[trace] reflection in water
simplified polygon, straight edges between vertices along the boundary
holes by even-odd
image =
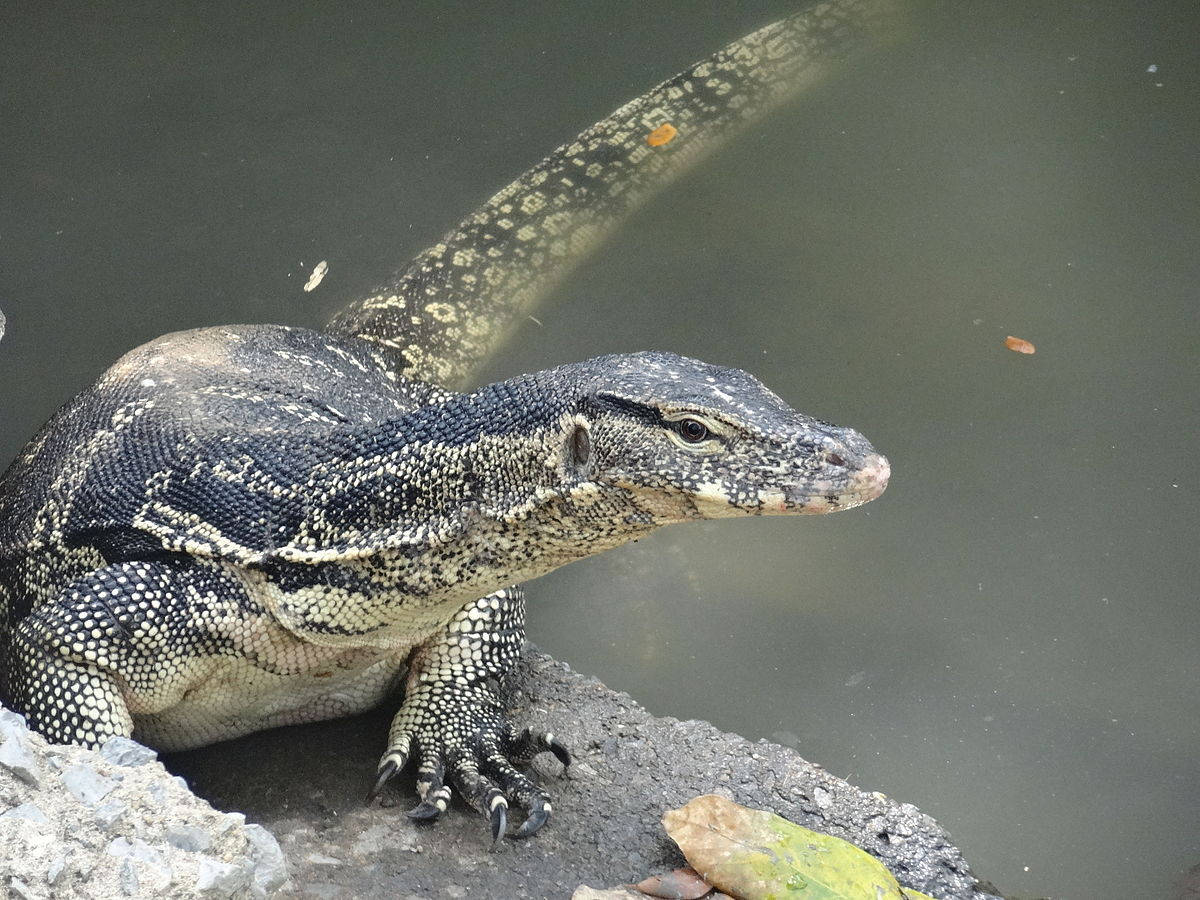
[[[548,650],[667,714],[703,717],[750,736],[793,735],[800,753],[863,785],[918,804],[947,825],[980,873],[1013,892],[1073,897],[1156,896],[1200,855],[1194,811],[1200,714],[1194,458],[1197,234],[1195,54],[1185,51],[1199,24],[1195,4],[967,3],[928,3],[905,43],[867,61],[743,138],[636,217],[598,259],[573,275],[491,368],[496,377],[611,351],[668,349],[751,370],[798,409],[861,428],[893,462],[890,491],[871,507],[828,519],[715,523],[664,533],[531,586],[531,636]],[[11,320],[0,348],[0,446],[8,459],[53,409],[130,346],[179,327],[246,320],[315,324],[414,254],[534,159],[614,106],[729,39],[790,11],[790,2],[747,8],[676,2],[455,9],[419,3],[313,13],[285,3],[256,5],[256,15],[75,9],[67,22],[28,12],[11,24],[0,153],[4,222],[0,299]],[[1033,357],[1004,349],[1007,334],[1036,344]],[[329,273],[311,294],[301,288],[322,259]]]

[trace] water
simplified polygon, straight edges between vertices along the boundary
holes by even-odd
[[[491,369],[496,377],[604,352],[659,347],[751,369],[798,408],[863,430],[893,462],[893,486],[872,506],[829,519],[754,521],[679,528],[533,584],[530,635],[546,649],[667,715],[706,718],[728,730],[785,741],[838,774],[918,805],[947,825],[979,873],[1013,893],[1082,898],[1169,896],[1169,882],[1200,859],[1196,433],[1200,200],[1195,3],[966,2],[929,4],[914,16],[909,41],[832,80],[721,154],[642,213],[539,312]],[[168,330],[227,321],[319,324],[563,139],[690,61],[792,9],[792,4],[623,3],[454,9],[435,3],[321,6],[273,2],[167,11],[154,4],[4,8],[0,20],[10,43],[0,64],[0,306],[9,317],[0,352],[0,455],[9,459],[52,411],[126,349]],[[1002,347],[1009,333],[1038,345],[1031,358]],[[314,293],[300,288],[320,259],[331,269]]]

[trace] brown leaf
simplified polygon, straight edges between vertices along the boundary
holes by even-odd
[[[1011,335],[1006,337],[1005,342],[1005,346],[1012,351],[1024,354],[1033,354],[1036,352],[1035,347],[1032,343],[1026,340]]]
[[[698,900],[714,889],[691,868],[680,868],[664,874],[650,877],[635,885],[639,891],[650,896],[667,900]]]

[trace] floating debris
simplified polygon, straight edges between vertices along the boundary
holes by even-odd
[[[304,292],[310,292],[316,288],[321,282],[325,276],[328,270],[328,262],[323,260],[318,263],[309,277],[303,288]]]
[[[1025,354],[1034,354],[1036,351],[1035,346],[1029,341],[1016,337],[1010,335],[1005,338],[1005,346],[1009,349],[1015,352]]]
[[[664,123],[649,133],[646,139],[647,144],[653,147],[657,147],[665,145],[672,141],[678,134],[677,130],[671,123]]]

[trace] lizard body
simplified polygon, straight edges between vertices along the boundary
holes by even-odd
[[[549,797],[513,765],[545,749],[570,759],[553,736],[518,730],[504,720],[494,685],[520,653],[525,609],[518,583],[673,523],[728,516],[829,512],[869,501],[885,489],[889,465],[859,433],[799,414],[747,373],[661,352],[606,356],[460,392],[517,318],[646,196],[720,140],[794,90],[824,57],[873,21],[874,4],[850,0],[824,5],[749,35],[620,109],[517,179],[378,292],[343,310],[324,332],[277,325],[223,326],[169,334],[129,352],[53,418],[0,478],[0,694],[51,740],[92,745],[130,734],[164,750],[191,747],[265,728],[344,715],[375,706],[403,680],[405,693],[381,761],[375,793],[411,759],[418,762],[419,818],[434,818],[448,807],[451,783],[503,833],[510,799],[529,809],[518,836],[534,833],[550,815]]]

